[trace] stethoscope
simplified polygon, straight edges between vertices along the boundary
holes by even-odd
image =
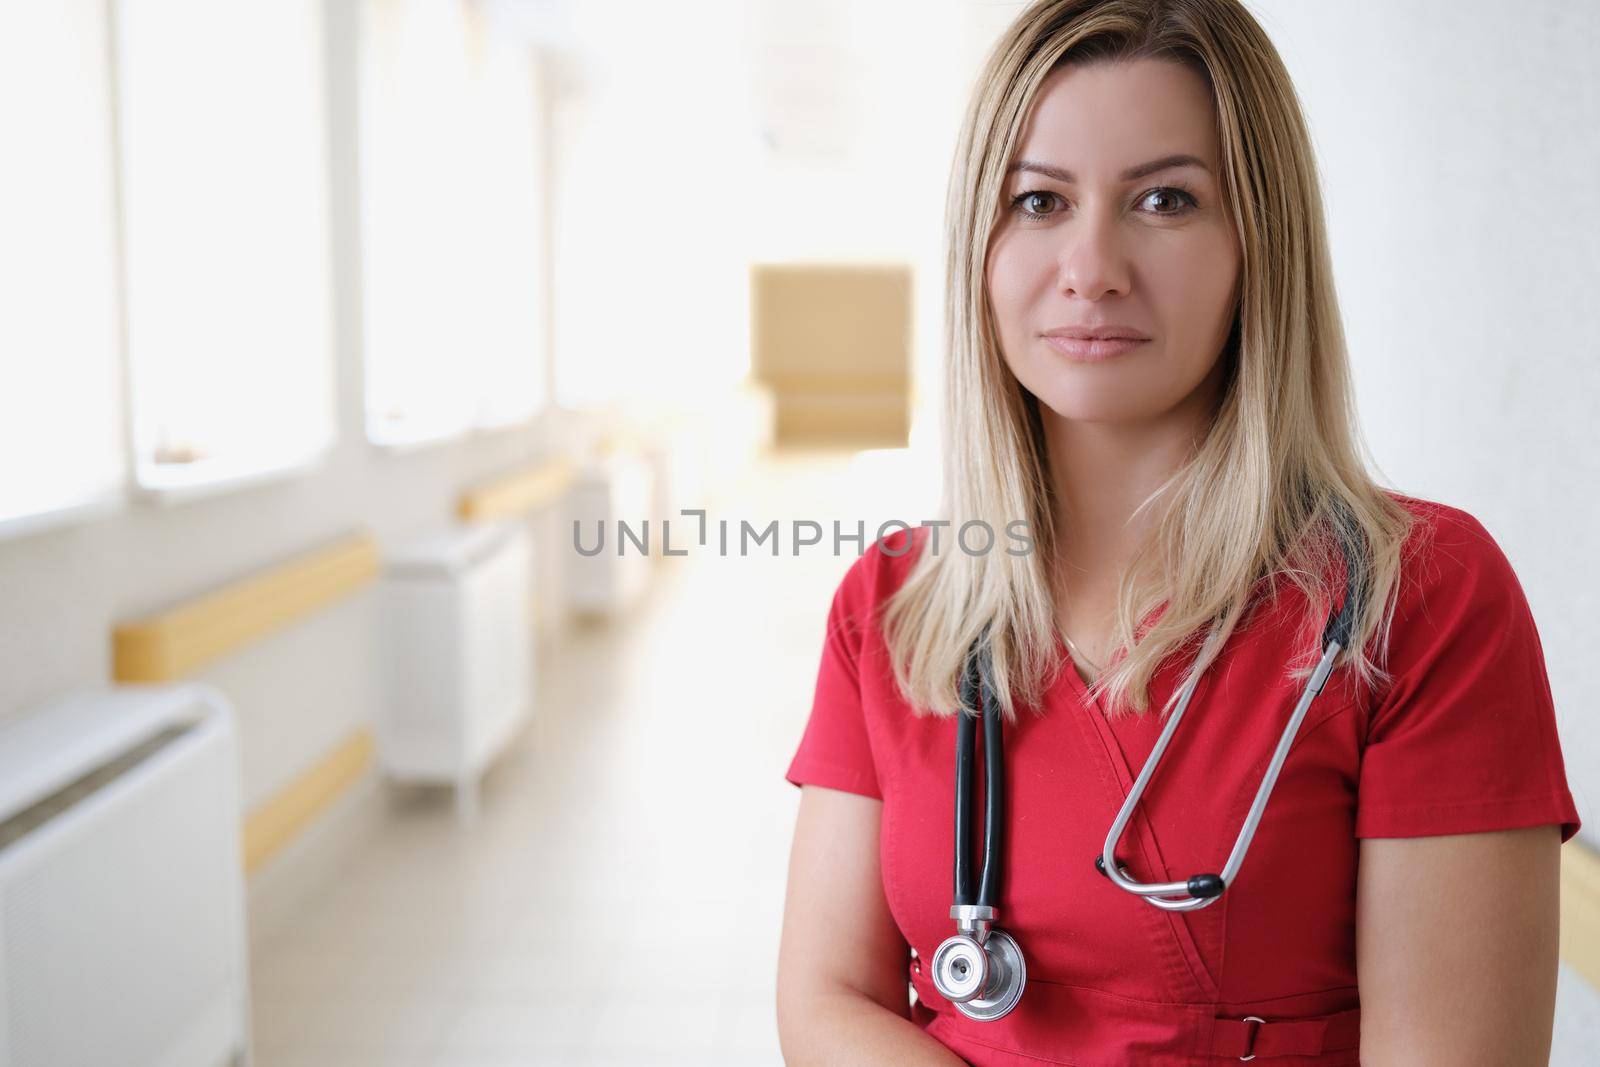
[[[992,687],[986,633],[969,650],[961,686],[962,708],[980,708],[984,731],[985,796],[983,866],[976,895],[972,891],[971,838],[974,793],[973,770],[977,717],[965,711],[957,712],[954,895],[951,913],[959,932],[943,941],[932,958],[934,987],[963,1014],[978,1021],[998,1020],[1017,1006],[1026,982],[1026,963],[1015,937],[997,927],[1004,814],[1004,771],[1001,711]],[[1102,853],[1094,859],[1095,868],[1115,886],[1168,911],[1193,911],[1213,904],[1236,877],[1301,723],[1331,673],[1336,656],[1348,641],[1362,594],[1357,554],[1341,539],[1349,578],[1344,603],[1324,628],[1321,659],[1306,684],[1283,732],[1222,872],[1197,874],[1179,882],[1140,883],[1114,858],[1114,852],[1189,703],[1199,676],[1191,677],[1108,832]]]

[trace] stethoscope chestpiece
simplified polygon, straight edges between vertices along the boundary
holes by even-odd
[[[941,995],[955,1003],[963,1003],[977,996],[982,990],[989,973],[988,955],[976,938],[965,934],[957,934],[943,941],[934,954],[932,964],[935,985]]]
[[[942,942],[931,960],[935,988],[963,1014],[978,1021],[994,1021],[1008,1014],[1020,1000],[1026,981],[1026,966],[1019,945],[1009,934],[989,926],[997,916],[995,908],[972,905],[956,905],[950,910],[961,931]]]

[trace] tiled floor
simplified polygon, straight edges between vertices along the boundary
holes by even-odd
[[[809,709],[828,601],[855,548],[838,557],[822,545],[792,556],[787,531],[781,555],[720,556],[714,524],[709,546],[680,559],[662,559],[646,602],[614,625],[583,627],[540,657],[536,719],[484,781],[481,822],[465,831],[455,824],[448,790],[389,789],[381,835],[347,859],[334,884],[288,930],[254,951],[254,1024],[258,1067],[562,1064],[778,1064],[773,979],[788,846],[797,794],[781,777]],[[887,513],[888,496],[865,497],[882,472],[840,456],[768,462],[710,521],[818,519]]]

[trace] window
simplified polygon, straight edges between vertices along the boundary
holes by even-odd
[[[321,4],[318,0],[147,0],[116,5],[117,83],[121,141],[127,341],[135,477],[145,489],[177,492],[309,465],[332,445],[335,435]]]
[[[669,411],[704,412],[727,396],[749,370],[748,269],[760,239],[781,229],[801,226],[814,241],[839,232],[809,205],[816,189],[763,183],[755,167],[764,133],[751,109],[746,18],[734,17],[726,5],[630,4],[626,32],[617,32],[609,5],[572,5],[572,24],[585,62],[574,71],[584,91],[562,97],[557,119],[561,149],[557,188],[555,260],[560,266],[553,386],[556,402],[566,408],[624,412],[647,419]],[[879,214],[896,215],[857,181],[850,196],[874,203]],[[797,20],[805,21],[814,5],[796,3]],[[691,40],[689,49],[663,44]]]
[[[116,506],[123,496],[124,462],[116,286],[114,188],[105,6],[100,0],[54,0],[50,3],[0,4],[0,140],[7,158],[0,174],[0,282],[5,307],[0,322],[0,536],[25,532],[85,511]]]
[[[368,437],[377,444],[400,445],[453,438],[471,429],[524,423],[544,403],[541,148],[536,72],[527,49],[461,4],[370,0],[362,8],[361,163],[366,404]]]

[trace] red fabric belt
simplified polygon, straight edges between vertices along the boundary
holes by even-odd
[[[1252,1055],[1260,1058],[1315,1055],[1325,1052],[1350,1050],[1359,1047],[1360,1029],[1360,1012],[1358,1008],[1323,1016],[1283,1020],[1250,1021],[1217,1018],[1212,1032],[1211,1055],[1241,1057]]]
[[[967,1019],[937,993],[930,978],[914,968],[910,976],[921,1006],[938,1015],[924,1015],[929,1032],[957,1051],[981,1053],[981,1062],[1070,1064],[1085,1067],[1121,1067],[1130,1062],[1152,1065],[1219,1063],[1252,1056],[1265,1065],[1280,1057],[1331,1057],[1341,1063],[1354,1060],[1335,1054],[1359,1048],[1360,1008],[1258,1021],[1237,1015],[1219,1016],[1215,1005],[1140,1001],[1089,988],[1030,979],[1019,1007],[1003,1019],[987,1023]]]

